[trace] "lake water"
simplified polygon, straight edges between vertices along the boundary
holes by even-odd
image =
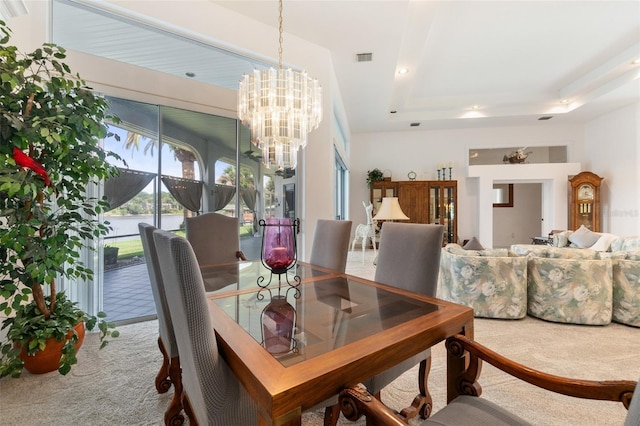
[[[138,216],[105,216],[105,220],[110,222],[112,229],[107,236],[112,237],[124,236],[134,234],[136,239],[139,233],[138,226],[140,222],[148,223],[153,225],[153,216],[149,215],[140,215]],[[183,215],[162,215],[162,229],[169,230],[174,230],[179,229],[184,219]],[[119,239],[109,238],[109,241],[114,242],[134,238],[132,237]]]

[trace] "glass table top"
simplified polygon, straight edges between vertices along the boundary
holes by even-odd
[[[433,312],[439,309],[438,305],[415,299],[367,284],[354,278],[326,274],[323,278],[310,282],[304,282],[296,287],[289,287],[285,282],[279,289],[277,285],[264,289],[258,288],[254,280],[253,285],[256,291],[212,299],[218,306],[286,367],[323,354],[340,347]]]
[[[260,286],[277,287],[279,280],[277,275],[271,276],[271,272],[258,261],[247,261],[221,265],[202,266],[201,271],[203,278],[206,292],[210,294],[219,294],[232,291],[234,292],[253,289],[254,288],[258,289],[258,281],[260,278]],[[304,263],[298,263],[280,278],[283,285],[287,285],[287,281],[295,285],[295,276],[299,276],[301,280],[329,275],[330,273]]]

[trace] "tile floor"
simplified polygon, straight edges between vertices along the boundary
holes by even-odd
[[[155,306],[149,280],[146,264],[143,262],[104,272],[104,310],[108,315],[107,320],[122,324],[152,319],[156,314]],[[363,252],[358,249],[348,254],[347,273],[373,279],[373,251],[369,250]],[[243,243],[243,249],[248,258],[258,258],[247,253]]]

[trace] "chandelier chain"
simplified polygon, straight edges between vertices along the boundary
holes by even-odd
[[[279,0],[279,28],[278,69],[271,68],[262,70],[255,69],[252,73],[244,75],[240,83],[238,93],[238,116],[242,123],[250,127],[252,143],[262,151],[262,159],[266,167],[276,166],[280,169],[288,168],[295,169],[297,162],[298,151],[306,146],[308,133],[318,127],[322,117],[322,90],[317,80],[310,78],[306,72],[290,69],[283,69],[283,0]]]
[[[283,66],[282,58],[283,50],[283,1],[281,0],[279,2],[279,47],[278,51],[279,59],[279,69],[282,70]]]

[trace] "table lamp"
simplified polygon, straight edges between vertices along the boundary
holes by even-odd
[[[400,206],[397,197],[383,197],[381,205],[377,213],[373,218],[375,220],[409,220],[410,218],[405,215]]]

